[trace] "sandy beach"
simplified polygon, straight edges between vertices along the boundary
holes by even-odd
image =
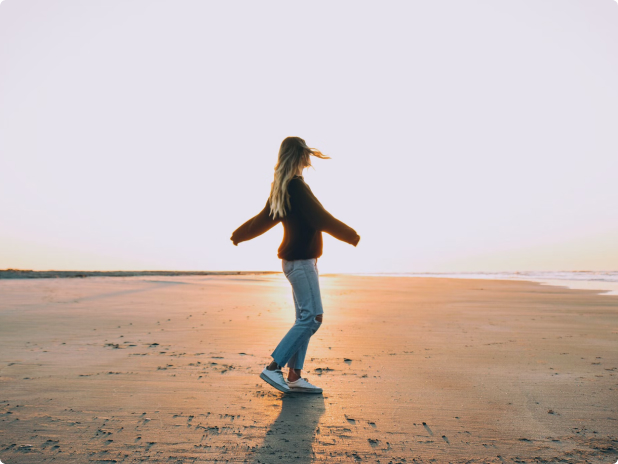
[[[325,321],[309,347],[305,377],[324,388],[324,395],[282,395],[257,377],[274,347],[294,320],[290,286],[281,274],[266,275],[208,276],[91,277],[82,279],[30,279],[0,280],[0,460],[6,464],[50,462],[66,463],[107,462],[249,462],[272,463],[348,462],[412,463],[615,463],[618,457],[618,297],[587,290],[574,290],[528,282],[397,277],[321,276]]]

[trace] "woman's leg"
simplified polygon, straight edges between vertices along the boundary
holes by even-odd
[[[291,373],[294,370],[298,353],[303,350],[302,344],[298,349],[287,362],[287,366],[290,370]],[[301,316],[300,307],[297,300],[296,295],[292,287],[293,293],[293,297],[295,308],[295,320],[299,320]],[[304,344],[308,345],[308,341]]]
[[[304,363],[304,359],[306,354],[309,342],[310,339],[307,339],[292,356],[288,361],[287,366],[292,370],[296,369],[301,370]]]
[[[294,263],[290,261],[282,260],[282,266],[284,274],[287,278],[287,276],[294,265]],[[299,318],[300,316],[299,308],[295,293],[294,294],[294,289],[292,286],[292,294],[295,307],[295,320]],[[273,370],[280,369],[285,366],[279,365],[273,358],[273,360],[266,369]]]
[[[271,355],[278,366],[283,366],[294,357],[293,363],[290,363],[290,367],[296,369],[302,369],[310,337],[320,328],[323,312],[317,270],[314,259],[309,260],[298,260],[289,262],[286,275],[292,286],[297,308],[297,315],[295,323],[281,341]]]

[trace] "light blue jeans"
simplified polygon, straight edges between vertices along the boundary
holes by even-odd
[[[294,324],[278,345],[271,355],[276,363],[283,367],[287,362],[288,367],[295,369],[303,369],[304,362],[310,338],[321,327],[321,322],[316,319],[318,315],[323,314],[322,304],[319,286],[317,263],[317,259],[306,259],[304,260],[282,261],[283,272],[292,286],[294,300],[296,312],[296,319]]]

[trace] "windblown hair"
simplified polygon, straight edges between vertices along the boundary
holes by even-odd
[[[309,148],[303,139],[298,137],[287,137],[282,141],[279,152],[277,164],[275,166],[274,180],[271,186],[271,191],[269,199],[270,203],[270,213],[275,219],[278,215],[282,218],[286,215],[291,206],[289,196],[287,189],[290,180],[299,172],[299,168],[311,167],[310,155],[322,159],[331,159],[319,150],[314,148]]]

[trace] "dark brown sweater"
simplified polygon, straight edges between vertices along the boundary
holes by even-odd
[[[290,207],[285,217],[274,219],[269,215],[270,209],[269,200],[260,213],[246,222],[233,232],[231,239],[235,245],[241,242],[250,240],[268,231],[278,223],[282,221],[284,229],[284,237],[278,251],[278,257],[289,261],[293,260],[319,258],[322,254],[322,236],[321,232],[325,232],[340,240],[356,246],[361,238],[354,230],[328,213],[314,195],[301,176],[295,176],[289,183],[287,188],[290,196]]]

